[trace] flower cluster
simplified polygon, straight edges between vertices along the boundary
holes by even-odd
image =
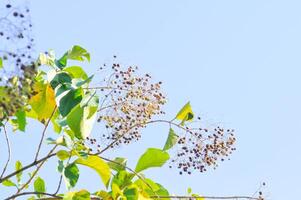
[[[141,75],[137,74],[138,67],[129,67],[125,70],[118,64],[115,63],[111,66],[112,74],[105,79],[106,86],[97,88],[102,92],[103,99],[99,111],[99,115],[98,122],[102,123],[108,132],[102,134],[104,140],[108,142],[114,142],[113,146],[117,146],[122,143],[128,144],[132,141],[138,140],[141,136],[139,129],[145,127],[146,123],[155,115],[164,114],[161,108],[167,100],[161,91],[161,82],[156,83],[152,83],[152,78],[149,74]]]
[[[171,160],[172,164],[169,167],[176,166],[180,170],[180,174],[186,173],[190,174],[194,171],[205,172],[208,167],[216,168],[219,161],[224,161],[235,149],[234,145],[236,140],[234,134],[234,130],[224,130],[223,128],[219,127],[214,128],[211,130],[203,128],[193,129],[189,129],[187,126],[186,130],[186,134],[178,139],[175,158]]]

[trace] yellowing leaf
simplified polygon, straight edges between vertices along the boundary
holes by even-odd
[[[75,163],[90,167],[91,168],[95,170],[98,173],[106,187],[108,186],[110,180],[111,174],[110,169],[107,163],[103,161],[100,157],[96,156],[88,156],[88,158],[86,159],[80,158],[75,161]]]
[[[194,115],[189,101],[178,113],[176,117],[176,119],[181,120],[183,121],[181,122],[190,121],[193,119]]]
[[[49,84],[45,84],[41,82],[37,82],[34,87],[34,89],[36,93],[29,101],[29,103],[37,115],[38,120],[43,121],[41,120],[46,119],[50,117],[56,105],[55,101],[55,97],[54,92],[50,85]]]

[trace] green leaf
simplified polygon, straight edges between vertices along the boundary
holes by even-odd
[[[0,58],[0,69],[3,68],[3,61],[1,57]]]
[[[94,96],[91,96],[87,95],[87,96],[85,96],[81,103],[76,106],[68,115],[66,119],[67,124],[74,133],[76,138],[80,139],[84,139],[89,136],[92,130],[94,123],[96,119],[98,104],[98,97]],[[88,96],[89,98],[85,98]]]
[[[68,159],[70,157],[70,153],[64,150],[61,150],[56,153],[56,154],[59,159],[63,161],[64,160]]]
[[[133,184],[133,185],[130,186],[125,189],[124,192],[123,192],[127,199],[128,200],[138,200],[139,195],[139,191],[137,186]]]
[[[52,118],[51,117],[51,121],[53,125],[53,129],[56,133],[60,133],[62,129],[61,125],[58,123],[60,115],[59,110],[56,110]]]
[[[88,191],[84,190],[80,190],[80,191],[75,193],[73,196],[72,200],[90,200],[90,193]]]
[[[66,67],[67,63],[68,53],[67,51],[59,60],[55,60],[55,62],[56,66],[60,68],[60,69],[64,69],[62,68]]]
[[[3,181],[2,184],[3,185],[8,187],[12,187],[13,186],[17,187],[17,185],[10,180],[8,179],[7,179]]]
[[[72,79],[70,75],[66,72],[61,72],[54,74],[54,77],[49,77],[50,84],[53,89],[54,89],[59,85],[69,85],[67,84],[71,85]]]
[[[68,59],[80,61],[84,61],[85,59],[90,62],[90,55],[87,51],[87,50],[77,45],[74,45],[72,49],[68,51]]]
[[[83,80],[84,80],[88,79],[88,75],[86,73],[82,68],[83,67],[77,66],[69,66],[71,67],[67,67],[62,70],[65,71],[69,73],[72,77],[73,78],[79,78]]]
[[[70,89],[65,91],[58,96],[56,97],[56,101],[59,102],[58,105],[59,110],[61,115],[64,117],[68,115],[73,108],[81,102],[82,98],[82,94],[83,92],[81,88],[77,88],[79,89]]]
[[[17,162],[16,160],[15,167],[16,172],[17,171],[21,169],[23,168],[21,167],[23,167],[21,162],[18,160]],[[17,182],[20,183],[22,174],[22,172],[18,172],[20,173],[16,174]]]
[[[177,142],[179,136],[176,134],[175,133],[173,129],[171,128],[170,128],[168,137],[164,146],[163,150],[168,150],[174,146]]]
[[[73,188],[76,184],[78,180],[79,176],[79,170],[76,164],[74,163],[73,163],[69,165],[65,168],[64,172],[64,176],[66,181],[67,188]]]
[[[113,179],[112,182],[116,184],[122,189],[126,186],[130,184],[131,184],[132,174],[131,174],[124,170],[121,171],[120,171],[116,174],[115,174]]]
[[[103,161],[100,157],[96,156],[89,156],[87,157],[89,158],[85,159],[80,158],[75,161],[75,163],[83,165],[89,167],[93,169],[98,173],[106,187],[108,186],[110,180],[111,174],[110,169],[107,163]]]
[[[187,189],[187,193],[190,194],[192,193],[192,189],[190,187]]]
[[[189,101],[178,113],[176,117],[176,119],[181,120],[182,120],[182,124],[183,123],[186,121],[191,121],[194,117],[194,115]]]
[[[34,183],[34,191],[37,192],[41,193],[46,192],[45,183],[43,179],[39,177],[38,176]],[[41,194],[37,194],[38,197],[40,198],[42,195]]]
[[[19,130],[24,132],[25,131],[26,123],[26,112],[22,110],[22,111],[20,110],[16,112],[15,117],[16,117],[15,119],[11,119],[10,122],[11,123],[13,127],[13,131]]]
[[[149,148],[140,158],[136,166],[135,172],[139,172],[152,167],[160,167],[164,165],[165,163],[169,158],[169,154],[166,152],[160,149],[153,148]]]
[[[127,159],[126,158],[116,157],[113,161],[115,162],[108,162],[108,164],[110,167],[112,169],[116,171],[119,171],[124,170],[127,162]]]

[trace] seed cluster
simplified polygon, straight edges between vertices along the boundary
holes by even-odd
[[[0,41],[1,47],[0,52],[0,56],[3,60],[4,66],[0,71],[0,88],[1,92],[0,107],[0,122],[15,114],[19,110],[23,107],[28,100],[33,94],[33,78],[36,74],[36,65],[32,62],[33,40],[31,36],[31,30],[32,26],[30,16],[30,11],[26,5],[13,5],[7,1],[2,1],[0,4]]]
[[[15,114],[18,111],[25,106],[27,101],[34,95],[33,84],[34,86],[34,81],[33,77],[35,77],[37,72],[35,63],[27,66],[23,65],[21,67],[22,76],[14,76],[5,81],[4,86],[0,87],[1,96],[0,103],[0,122]]]
[[[105,80],[106,85],[104,87],[100,87],[104,97],[102,100],[102,104],[99,110],[99,115],[98,122],[103,123],[107,131],[105,134],[102,134],[103,139],[109,142],[116,141],[113,146],[117,146],[121,144],[128,144],[132,141],[138,140],[141,136],[139,129],[146,126],[144,125],[156,115],[164,114],[161,108],[167,100],[161,91],[161,82],[155,83],[151,82],[152,78],[149,74],[141,75],[137,74],[138,67],[133,67],[131,66],[124,70],[122,68],[120,64],[115,63],[111,65],[112,74],[107,78]]]
[[[14,75],[20,75],[20,69],[22,65],[26,65],[30,64],[33,59],[32,56],[34,39],[32,37],[32,25],[30,17],[30,11],[27,5],[14,5],[8,2],[11,1],[4,1],[0,3],[0,45],[1,43],[0,56],[4,62],[4,70],[6,76],[10,77]],[[8,67],[5,68],[5,66],[10,66]],[[15,68],[11,67],[14,66]]]
[[[171,160],[170,169],[174,166],[178,168],[180,174],[186,173],[190,175],[193,171],[206,172],[208,167],[212,167],[215,169],[218,165],[219,161],[224,161],[235,149],[234,145],[236,140],[234,134],[234,130],[224,130],[223,128],[219,127],[214,128],[211,130],[204,128],[193,129],[186,127],[186,134],[178,139],[177,149],[175,153],[175,158]]]

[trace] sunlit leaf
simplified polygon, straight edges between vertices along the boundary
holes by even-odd
[[[7,179],[3,181],[2,184],[3,185],[9,187],[13,187],[11,186],[17,187],[17,185],[10,180],[8,179]]]
[[[110,169],[107,163],[103,161],[100,157],[96,156],[89,156],[87,157],[89,158],[85,159],[80,158],[75,161],[75,163],[83,165],[89,167],[93,169],[98,173],[106,187],[108,186],[111,175]]]
[[[25,131],[26,123],[26,115],[25,111],[21,110],[20,110],[16,112],[15,117],[16,117],[15,119],[11,119],[10,122],[11,123],[13,127],[13,131],[19,130],[21,131]]]
[[[34,183],[34,191],[40,193],[42,193],[46,191],[45,183],[43,179],[39,177],[38,176]],[[38,197],[40,198],[42,195],[41,194],[37,194]]]
[[[177,142],[179,136],[176,134],[175,133],[173,129],[171,127],[169,131],[168,137],[164,146],[163,150],[167,150],[173,147]]]
[[[16,160],[15,167],[16,172],[17,171],[21,169],[22,169],[22,163],[18,160],[17,162]],[[22,174],[22,172],[20,172],[16,174],[17,182],[20,183]]]
[[[178,113],[176,117],[176,119],[181,120],[182,120],[182,123],[186,121],[191,121],[194,117],[194,115],[189,101]]]
[[[149,148],[140,158],[136,166],[135,171],[138,172],[142,171],[149,168],[156,167],[160,167],[164,165],[165,163],[169,158],[169,154],[166,152],[160,149],[153,148]]]
[[[73,195],[72,200],[90,200],[90,193],[86,190],[81,190],[77,192]]]
[[[72,77],[73,78],[79,78],[83,80],[84,80],[88,79],[88,75],[86,73],[82,68],[83,67],[77,66],[69,66],[71,67],[67,67],[62,70],[65,71],[69,73]]]
[[[40,121],[43,119],[48,119],[51,115],[54,110],[56,105],[55,101],[55,97],[54,92],[50,85],[49,84],[45,84],[41,82],[37,82],[34,87],[35,89],[36,95],[33,96],[29,101],[29,103],[34,111],[37,115],[37,116]]]
[[[90,61],[90,55],[87,51],[87,50],[77,45],[76,45],[69,51],[68,52],[68,59],[80,61],[84,61],[86,59],[88,61]]]
[[[3,68],[3,61],[1,57],[0,58],[0,69]]]
[[[69,158],[70,157],[70,153],[64,150],[61,150],[56,153],[57,157],[61,160],[65,160]]]

